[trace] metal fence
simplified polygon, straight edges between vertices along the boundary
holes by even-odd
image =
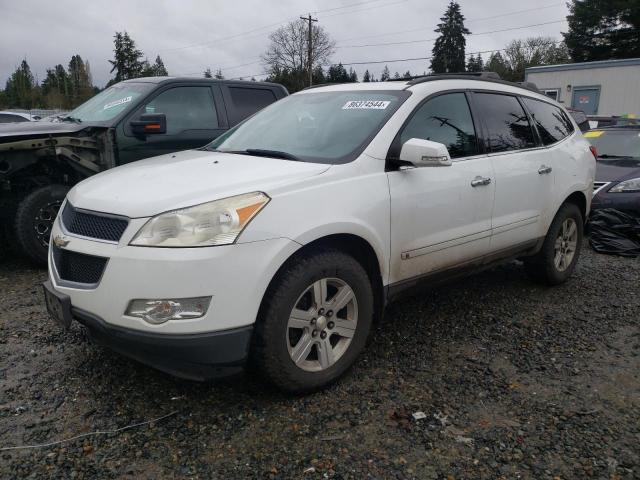
[[[56,109],[9,109],[4,111],[19,113],[29,115],[33,119],[38,119],[53,115],[62,115],[69,112],[64,110]]]

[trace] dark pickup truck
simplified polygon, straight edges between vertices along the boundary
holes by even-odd
[[[156,77],[128,80],[111,86],[57,121],[26,122],[0,125],[0,236],[4,236],[4,242],[0,241],[0,251],[14,245],[38,264],[46,264],[51,225],[69,188],[80,181],[98,172],[141,159],[178,151],[202,147],[247,117],[288,94],[284,87],[273,83],[190,78]]]

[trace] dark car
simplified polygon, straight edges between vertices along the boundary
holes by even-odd
[[[109,87],[71,112],[52,121],[27,122],[0,125],[0,231],[37,263],[46,264],[51,225],[69,188],[80,181],[98,172],[141,159],[203,146],[254,113],[288,94],[284,87],[274,83],[191,78],[155,77],[124,81]]]
[[[591,143],[595,147],[598,159],[592,204],[592,210],[604,208],[613,208],[636,216],[640,215],[640,125],[601,128],[588,131],[584,135]]]

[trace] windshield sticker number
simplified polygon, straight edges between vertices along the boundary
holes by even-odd
[[[348,101],[342,108],[343,110],[360,109],[386,109],[391,102],[389,101],[362,100],[361,100],[357,101]]]
[[[103,110],[106,110],[132,101],[132,96],[128,96],[108,103],[103,106]]]

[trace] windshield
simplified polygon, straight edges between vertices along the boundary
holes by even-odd
[[[318,163],[339,164],[354,160],[364,149],[391,116],[410,94],[405,91],[339,91],[307,93],[289,96],[269,106],[208,145],[207,149],[239,153],[245,153]]]
[[[640,130],[636,129],[631,129],[627,130],[592,130],[583,134],[596,149],[599,160],[600,159],[627,157],[640,158]]]
[[[151,83],[131,83],[127,82],[114,85],[101,92],[64,116],[69,117],[74,120],[84,122],[104,122],[110,120],[129,107],[137,98],[153,89],[155,85]]]

